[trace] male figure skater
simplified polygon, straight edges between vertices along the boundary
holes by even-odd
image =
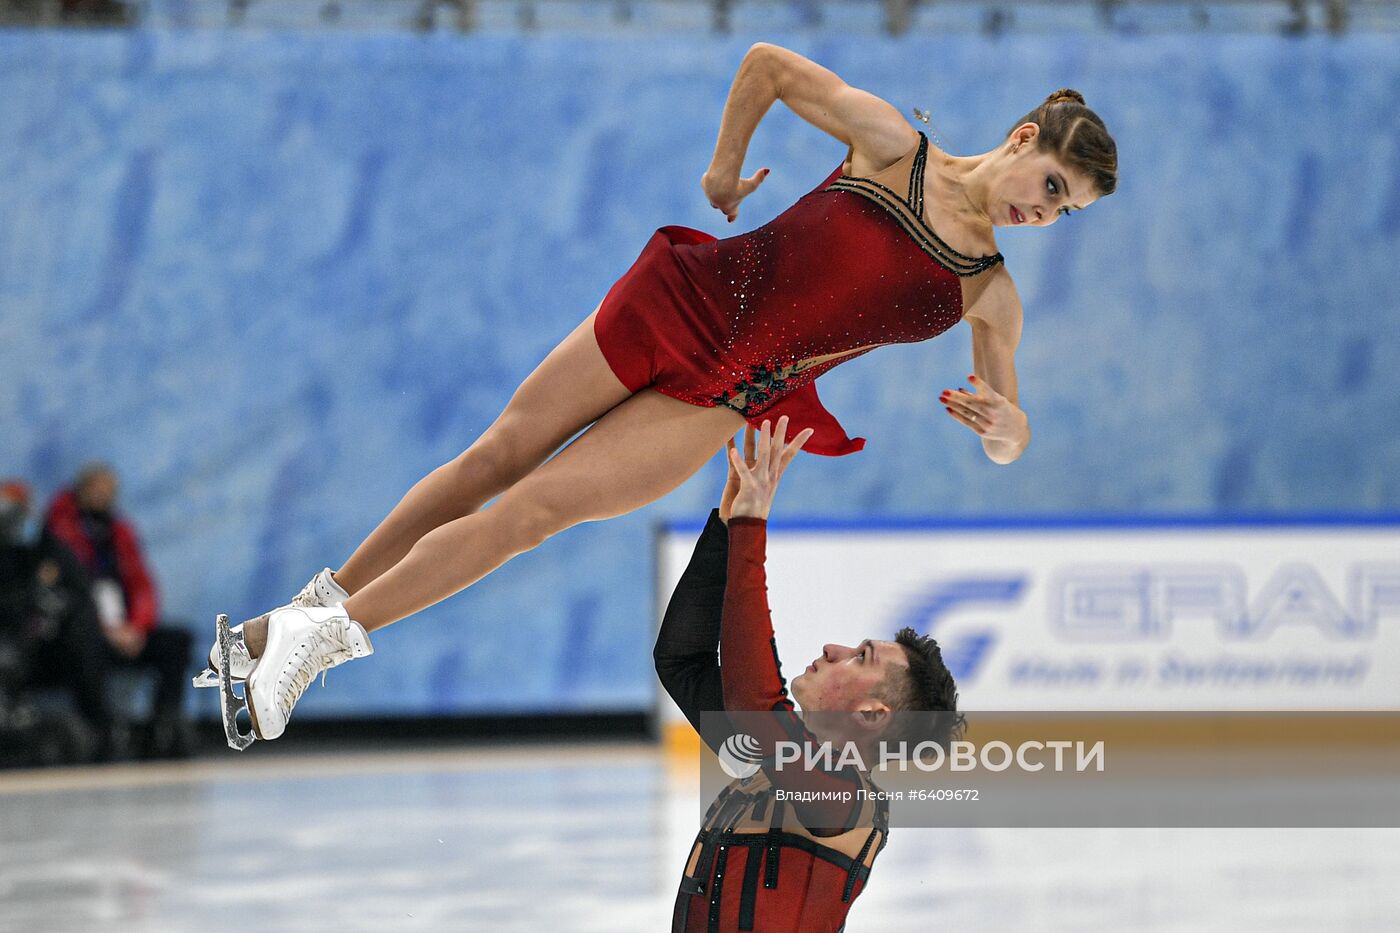
[[[755,930],[765,933],[812,933],[841,930],[852,902],[861,893],[888,834],[888,804],[867,795],[879,791],[865,770],[851,766],[816,772],[776,767],[772,755],[777,741],[854,743],[865,762],[877,761],[879,742],[949,741],[961,733],[956,687],[935,640],[903,628],[893,641],[867,640],[854,647],[831,645],[791,683],[791,693],[807,715],[798,715],[781,676],[766,594],[765,555],[767,517],[780,475],[812,432],[805,430],[786,443],[786,417],[773,433],[765,421],[755,451],[753,429],[747,429],[743,461],[731,441],[729,476],[719,509],[713,512],[667,608],[653,656],[663,686],[715,752],[735,730],[754,736],[763,752],[762,770],[730,784],[711,805],[685,867],[673,918],[672,933]],[[707,711],[755,711],[730,727]],[[892,714],[902,710],[942,710],[948,714],[907,720]],[[797,799],[780,799],[782,791],[799,792]]]

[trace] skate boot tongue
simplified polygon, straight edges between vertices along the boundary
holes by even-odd
[[[346,617],[342,617],[329,620],[320,626],[318,632],[321,639],[322,655],[320,672],[324,686],[326,672],[331,668],[339,665],[351,659],[364,657],[373,653],[373,648],[367,633],[360,624]]]
[[[312,578],[292,601],[290,605],[301,608],[324,608],[337,605],[349,598],[349,594],[336,582],[330,568],[325,568]]]
[[[373,653],[373,648],[367,632],[361,624],[346,617],[338,621],[340,630],[337,636],[338,644],[343,646],[349,653],[346,657],[336,661],[336,665],[348,659],[365,657]]]

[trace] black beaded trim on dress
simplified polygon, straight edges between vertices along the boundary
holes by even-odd
[[[927,138],[924,134],[920,133],[920,141],[912,167],[907,202],[914,211],[916,216],[922,218],[924,209],[923,188],[928,143]]]
[[[911,175],[908,198],[903,197],[888,187],[872,179],[843,175],[833,181],[824,191],[845,191],[863,196],[884,208],[929,256],[949,271],[961,277],[973,276],[1004,262],[1004,257],[999,252],[990,256],[972,257],[955,250],[939,237],[923,218],[923,179],[927,148],[927,137],[920,133],[920,145],[915,157]]]
[[[756,409],[775,401],[795,387],[789,383],[792,378],[816,367],[826,365],[830,366],[867,353],[875,347],[869,347],[848,352],[833,358],[816,362],[805,360],[783,366],[752,365],[749,378],[735,383],[721,394],[710,398],[710,404],[731,409],[747,418],[756,415]]]
[[[752,406],[760,406],[786,393],[790,389],[787,381],[794,373],[795,366],[770,368],[762,363],[751,367],[750,377],[734,384],[730,389],[711,399],[712,404],[729,408],[749,418]]]
[[[949,246],[921,219],[908,217],[900,208],[909,206],[899,195],[879,183],[864,179],[848,178],[844,176],[828,186],[827,191],[846,191],[864,196],[882,206],[923,249],[928,255],[949,271],[961,277],[976,275],[1005,261],[1001,253],[975,258],[966,257]]]

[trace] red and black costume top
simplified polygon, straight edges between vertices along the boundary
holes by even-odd
[[[814,380],[831,367],[885,344],[915,342],[935,337],[963,318],[962,277],[976,275],[1004,261],[1000,253],[974,258],[951,249],[925,220],[923,187],[929,140],[920,132],[917,146],[894,164],[870,177],[847,176],[838,168],[823,183],[767,225],[723,240],[687,227],[671,226],[658,230],[629,271],[612,287],[599,309],[594,328],[600,348],[617,377],[634,393],[648,387],[695,405],[731,407],[754,423],[788,414],[794,432],[811,426],[816,433],[803,449],[833,456],[861,450],[864,440],[851,438],[818,400]]]
[[[726,787],[710,806],[685,867],[673,918],[672,933],[723,933],[752,930],[766,933],[836,933],[843,928],[847,911],[867,882],[873,862],[888,838],[888,807],[866,772],[854,767],[812,771],[771,767],[777,741],[821,744],[805,727],[789,698],[780,670],[766,596],[766,521],[734,517],[727,528],[713,512],[667,607],[654,653],[657,671],[666,690],[709,746],[716,752],[733,731],[715,711],[761,711],[772,715],[744,717],[742,728],[767,752],[761,770]],[[800,792],[793,800],[779,800],[777,790]]]

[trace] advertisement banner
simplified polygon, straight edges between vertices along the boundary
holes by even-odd
[[[1400,708],[1400,523],[1315,519],[1287,522],[1114,519],[1048,522],[851,524],[775,521],[769,529],[768,586],[780,658],[789,677],[822,654],[825,644],[855,645],[865,639],[892,639],[903,626],[934,635],[959,686],[962,709],[1006,711],[1377,710]],[[664,605],[692,550],[699,527],[664,529],[659,542],[659,606]]]

